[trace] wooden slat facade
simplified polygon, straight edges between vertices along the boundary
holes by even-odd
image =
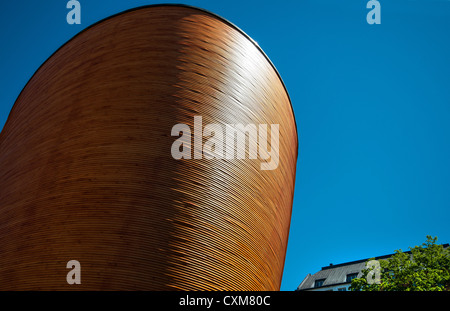
[[[108,18],[84,30],[55,52],[35,73],[17,99],[0,136],[0,290],[279,290],[286,251],[293,199],[297,153],[297,132],[290,100],[278,73],[259,47],[237,28],[213,14],[192,7],[164,5],[138,8]],[[279,164],[276,170],[260,170],[261,159],[174,159],[169,152],[176,137],[171,136],[171,128],[178,123],[188,124],[193,130],[194,116],[202,116],[204,124],[280,124]],[[78,260],[81,265],[81,285],[69,285],[66,281],[68,260]]]

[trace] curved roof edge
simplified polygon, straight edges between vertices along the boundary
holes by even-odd
[[[179,7],[183,7],[188,8],[206,13],[222,21],[233,28],[237,30],[246,37],[249,41],[253,43],[256,48],[260,51],[275,71],[288,97],[292,113],[294,120],[296,135],[297,143],[297,159],[298,157],[298,150],[299,146],[298,139],[298,133],[297,124],[294,111],[289,93],[283,80],[279,72],[275,66],[267,55],[262,49],[259,44],[240,28],[228,20],[224,18],[219,15],[205,9],[185,4],[167,3],[162,4],[152,4],[139,6],[122,11],[101,19],[86,27],[72,37],[58,48],[38,67],[22,89],[16,99],[0,134],[0,138],[2,136],[3,130],[6,126],[17,101],[26,87],[40,69],[50,59],[63,47],[70,42],[75,38],[80,35],[84,32],[105,21],[113,18],[117,16],[142,9],[154,7],[162,7],[166,6]]]

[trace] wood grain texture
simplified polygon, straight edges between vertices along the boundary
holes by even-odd
[[[98,23],[80,33],[59,49],[39,68],[18,97],[0,136],[0,290],[279,290],[281,282],[292,208],[297,154],[297,132],[290,100],[278,73],[259,47],[237,28],[213,14],[192,7],[163,5],[142,7],[119,14]],[[260,160],[190,159],[174,160],[169,151],[176,138],[171,136],[171,128],[179,122],[193,127],[194,115],[203,116],[203,124],[280,124],[279,165],[275,170],[260,170]],[[74,259],[81,263],[81,285],[68,285],[66,263]]]

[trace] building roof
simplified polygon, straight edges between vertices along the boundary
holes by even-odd
[[[316,273],[312,275],[308,274],[298,287],[297,290],[306,290],[315,288],[315,281],[318,280],[325,279],[321,287],[334,286],[340,284],[346,284],[347,275],[349,274],[358,273],[357,277],[361,277],[362,273],[361,272],[365,267],[365,261],[358,261],[356,262],[336,265],[336,266],[331,265],[331,266],[324,267]]]

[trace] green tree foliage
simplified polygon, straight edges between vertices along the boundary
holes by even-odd
[[[394,255],[385,260],[379,260],[381,268],[377,271],[372,271],[375,267],[369,267],[362,271],[362,277],[353,279],[349,290],[358,291],[450,291],[450,252],[449,248],[446,249],[441,245],[436,244],[437,237],[427,236],[427,241],[420,246],[410,247],[410,253],[405,253],[400,250],[396,250]],[[374,281],[379,273],[377,282]]]

